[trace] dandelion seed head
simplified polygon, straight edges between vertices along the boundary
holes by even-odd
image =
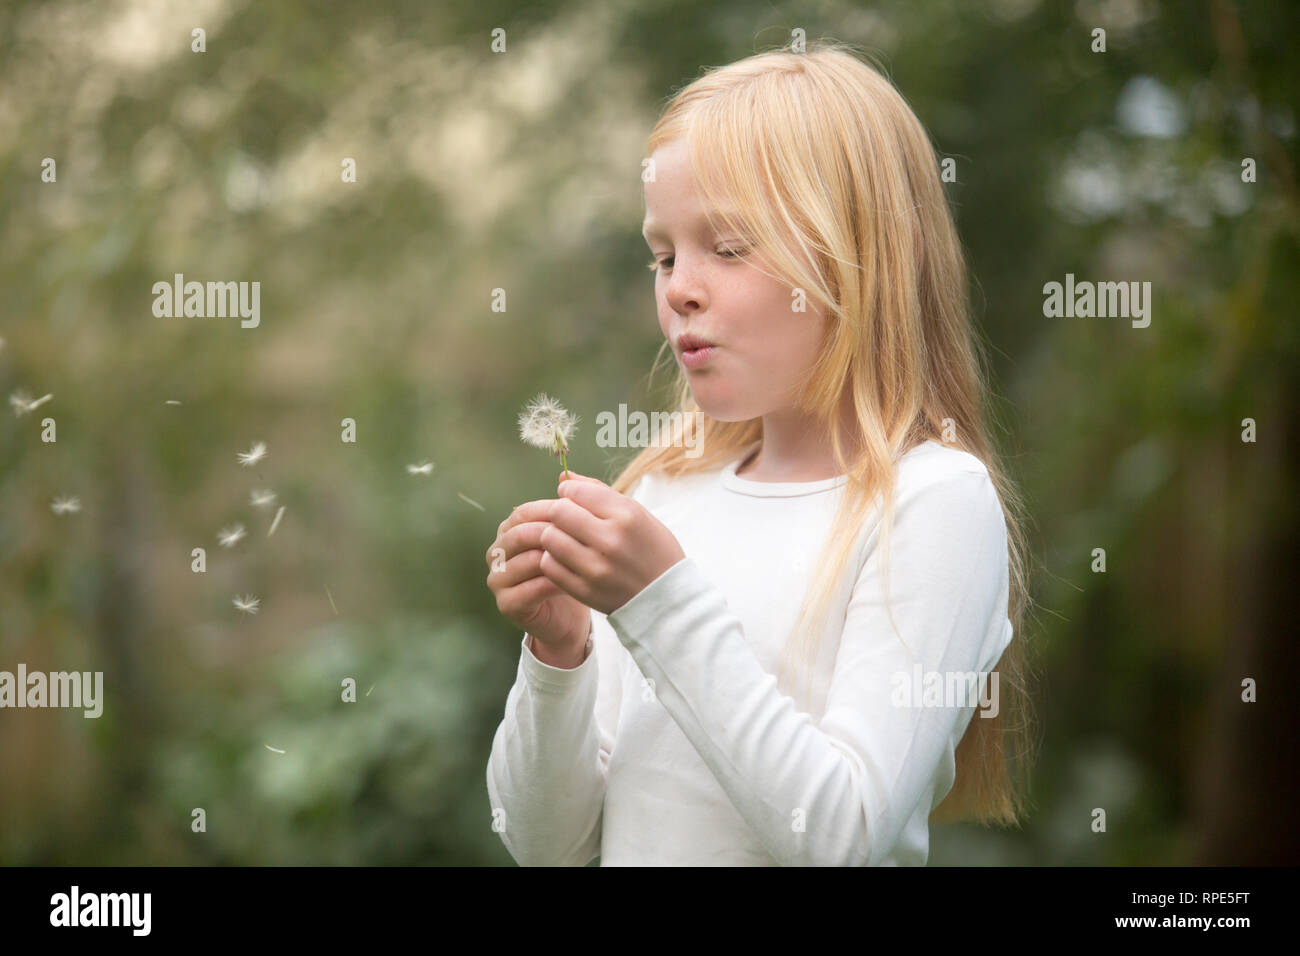
[[[272,490],[253,490],[250,495],[250,503],[256,507],[265,507],[274,502],[277,496]]]
[[[9,402],[16,416],[20,416],[30,412],[52,398],[52,394],[48,394],[38,399],[33,400],[25,391],[17,390],[9,396]]]
[[[237,542],[245,536],[245,530],[242,524],[238,523],[229,528],[223,529],[217,535],[222,546],[227,547],[231,547]]]
[[[248,453],[238,453],[238,458],[241,465],[250,466],[256,463],[266,456],[267,452],[267,445],[263,442],[256,442]]]
[[[285,511],[285,506],[281,505],[279,508],[267,533],[268,538],[275,531]]]
[[[530,400],[519,417],[520,436],[525,443],[557,454],[562,450],[568,452],[568,443],[575,433],[579,419],[568,411],[554,399],[543,393]]]
[[[480,503],[458,491],[457,495],[464,501],[481,511],[487,510]]]
[[[242,598],[237,595],[233,599],[233,603],[236,608],[242,612],[249,614],[256,614],[260,603],[260,599],[251,595],[246,595]]]
[[[426,461],[418,465],[412,464],[407,464],[406,469],[410,474],[430,475],[435,466],[431,463]]]
[[[50,507],[56,515],[70,512],[80,512],[80,501],[77,496],[56,498]]]

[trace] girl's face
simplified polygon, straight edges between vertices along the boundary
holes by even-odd
[[[654,151],[655,181],[644,183],[646,218],[643,233],[656,261],[655,292],[659,325],[686,373],[694,399],[705,413],[719,421],[745,421],[794,406],[798,380],[817,358],[822,343],[823,318],[810,302],[806,312],[794,312],[792,288],[757,269],[773,270],[739,235],[711,231],[693,178],[684,142],[678,141]],[[716,346],[706,354],[685,357],[679,336],[692,335]]]

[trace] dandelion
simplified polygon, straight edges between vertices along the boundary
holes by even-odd
[[[262,491],[258,490],[252,490],[250,497],[250,503],[256,507],[264,507],[268,506],[275,501],[276,495],[273,491],[267,490]]]
[[[287,752],[285,750],[272,747],[268,744],[263,744],[267,749],[273,752],[279,754],[283,754]]]
[[[252,614],[258,613],[258,607],[260,604],[260,599],[251,595],[245,595],[242,599],[238,595],[234,597],[232,602],[237,609],[243,613]]]
[[[228,548],[232,546],[245,536],[245,530],[242,524],[237,523],[229,528],[223,529],[217,534],[221,545]]]
[[[55,514],[62,514],[70,512],[74,513],[80,511],[80,501],[78,497],[70,497],[56,498],[52,504],[51,507]]]
[[[30,412],[52,398],[51,393],[33,401],[26,392],[19,390],[10,395],[9,402],[13,408],[16,416],[20,416]]]
[[[409,464],[405,467],[409,474],[413,474],[430,475],[435,466],[431,463],[426,461],[418,465]]]
[[[526,443],[549,451],[553,455],[559,454],[567,478],[567,460],[568,442],[573,436],[579,419],[567,411],[555,400],[544,394],[540,394],[530,401],[518,419],[521,439]]]
[[[174,405],[181,405],[182,403],[178,400],[165,400],[165,404]]]
[[[275,531],[285,510],[285,506],[282,505],[278,510],[267,533],[268,538]]]
[[[265,457],[267,452],[266,446],[264,442],[256,442],[248,453],[238,453],[238,458],[241,465],[248,466],[255,464]]]

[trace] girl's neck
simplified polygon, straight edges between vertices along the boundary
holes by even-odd
[[[758,447],[737,467],[735,474],[752,481],[777,483],[788,482],[808,482],[838,477],[842,472],[835,462],[832,450],[823,433],[809,430],[794,436],[792,441],[783,441],[772,435],[765,422],[764,435]]]
[[[838,477],[843,473],[835,460],[827,427],[806,414],[794,409],[786,409],[764,414],[761,445],[736,468],[735,475],[757,482],[809,482]],[[841,403],[842,432],[849,444],[846,453],[851,461],[856,451],[855,437],[857,428],[851,396],[846,392]]]

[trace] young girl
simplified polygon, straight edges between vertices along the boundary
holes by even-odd
[[[520,661],[486,769],[495,829],[520,865],[605,865],[924,865],[930,818],[1015,823],[1022,812],[1017,742],[1024,738],[1020,620],[1025,600],[1013,491],[999,468],[983,423],[983,356],[968,314],[964,261],[929,139],[898,91],[844,44],[821,44],[804,53],[772,50],[708,72],[675,95],[649,137],[643,194],[660,329],[677,357],[682,428],[632,461],[613,485],[570,472],[556,499],[529,501],[505,519],[487,555],[498,609],[525,632]]]

